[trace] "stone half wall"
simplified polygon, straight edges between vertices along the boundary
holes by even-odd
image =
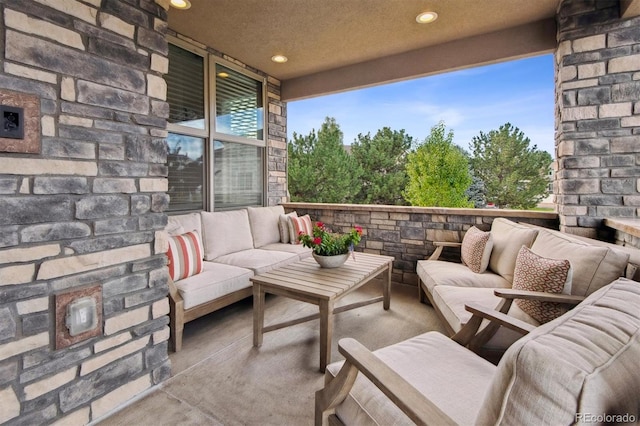
[[[167,33],[175,37],[206,51],[210,54],[219,57],[251,72],[267,78],[267,103],[265,107],[267,112],[267,119],[266,164],[267,183],[265,204],[273,206],[288,201],[287,182],[287,144],[286,139],[287,111],[286,102],[281,101],[281,82],[277,79],[267,75],[263,72],[247,65],[209,46],[204,45],[198,41],[169,29]]]
[[[638,217],[640,207],[640,17],[620,19],[620,1],[600,1],[566,0],[561,3],[558,13],[558,47],[555,55],[556,71],[556,179],[554,190],[562,231],[609,240],[613,236],[603,225],[603,217]]]
[[[363,237],[356,251],[393,256],[395,260],[393,266],[392,281],[417,286],[416,264],[418,260],[426,259],[435,251],[434,241],[461,242],[465,231],[473,226],[485,231],[489,230],[495,217],[505,217],[516,222],[523,222],[558,230],[557,213],[529,211],[490,209],[475,209],[408,207],[377,205],[355,205],[300,203],[284,203],[286,212],[296,211],[299,217],[308,213],[313,222],[322,221],[334,232],[345,232],[355,225],[363,227]],[[459,261],[459,248],[447,249],[443,251],[442,259]]]
[[[168,321],[166,247],[156,241],[156,233],[165,226],[168,201],[165,139],[168,110],[163,74],[167,72],[166,8],[151,0],[50,0],[46,1],[0,0],[1,25],[0,103],[36,100],[27,120],[37,131],[24,151],[19,144],[0,146],[0,424],[47,424],[59,420],[64,424],[86,424],[170,376],[170,363],[167,355]],[[56,350],[55,318],[56,296],[71,290],[97,285],[103,301],[99,335]]]

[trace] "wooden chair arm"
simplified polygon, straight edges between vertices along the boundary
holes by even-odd
[[[434,241],[433,244],[436,248],[435,250],[429,258],[428,260],[438,260],[445,246],[446,247],[461,247],[462,244],[459,242],[442,242]]]
[[[524,335],[534,330],[537,327],[533,325],[493,309],[488,308],[478,303],[470,303],[465,305],[465,309],[475,315],[499,324]]]
[[[576,305],[583,301],[585,297],[571,295],[532,291],[509,289],[495,289],[494,294],[499,297],[507,299],[523,299],[541,301],[558,303]]]
[[[438,407],[383,362],[359,342],[351,338],[347,338],[339,340],[339,352],[347,359],[338,375],[321,390],[316,393],[316,426],[326,424],[328,411],[331,411],[345,399],[352,386],[358,371],[365,375],[374,384],[417,425],[438,424],[452,425],[456,423]],[[338,388],[332,386],[334,382],[345,385]]]

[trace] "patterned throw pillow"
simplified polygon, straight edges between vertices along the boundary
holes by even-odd
[[[296,211],[286,214],[281,214],[279,217],[278,227],[279,225],[280,239],[281,243],[290,243],[289,222],[288,218],[292,216],[298,218]]]
[[[572,269],[570,261],[565,259],[552,259],[543,257],[533,252],[523,245],[518,254],[514,272],[513,289],[553,293],[570,293],[572,274]],[[569,311],[564,305],[558,303],[516,299],[516,303],[523,311],[542,324],[552,320]]]
[[[473,226],[465,233],[462,243],[461,252],[461,257],[462,263],[469,267],[470,270],[476,273],[484,273],[488,266],[493,245],[492,236],[490,232],[484,232]]]
[[[169,249],[167,253],[169,273],[171,278],[174,282],[202,272],[203,268],[203,254],[201,250],[202,245],[197,231],[193,231],[177,236],[169,237]]]
[[[290,216],[288,226],[289,224],[290,244],[302,244],[298,239],[299,232],[306,234],[311,235],[313,231],[312,223],[309,215],[305,215],[301,217],[296,217]]]

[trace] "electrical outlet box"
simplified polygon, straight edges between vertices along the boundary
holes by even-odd
[[[71,336],[75,336],[93,329],[97,326],[97,309],[96,300],[91,297],[85,297],[83,298],[77,299],[67,305],[66,326]]]
[[[55,295],[55,300],[56,322],[55,326],[56,340],[56,349],[62,349],[91,338],[102,335],[102,328],[103,324],[102,315],[103,311],[102,300],[102,286],[98,284],[93,286],[79,288]]]
[[[14,139],[24,139],[24,127],[25,113],[23,108],[16,107],[5,105],[0,105],[0,137]]]

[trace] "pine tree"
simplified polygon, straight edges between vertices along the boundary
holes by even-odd
[[[313,129],[308,135],[304,136],[293,133],[293,141],[289,142],[288,147],[289,160],[288,167],[288,185],[292,201],[316,202],[321,203],[353,203],[355,196],[360,190],[362,170],[355,160],[346,152],[343,146],[343,134],[334,118],[327,117],[317,133]]]
[[[548,181],[547,176],[549,167],[552,161],[551,155],[545,151],[538,150],[536,144],[529,148],[530,140],[518,128],[506,123],[497,130],[493,130],[486,134],[482,132],[472,139],[471,146],[473,156],[471,162],[474,172],[484,183],[487,200],[502,208],[516,208],[527,209],[535,207],[548,193]]]
[[[363,171],[361,188],[355,200],[356,203],[367,204],[406,205],[402,193],[408,182],[406,167],[407,155],[411,147],[413,139],[402,130],[394,131],[385,126],[372,137],[369,132],[365,135],[359,134],[351,149],[351,154],[361,167]]]

